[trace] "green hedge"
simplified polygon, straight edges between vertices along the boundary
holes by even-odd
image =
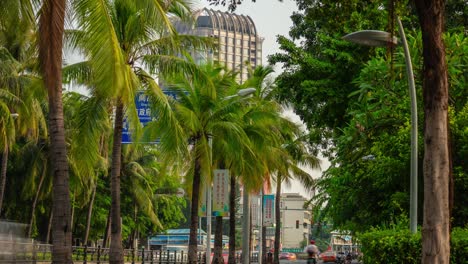
[[[408,229],[386,229],[384,230],[375,230],[358,235],[358,239],[360,240],[362,246],[361,249],[363,253],[363,260],[365,264],[370,263],[374,263],[399,264],[403,263],[408,264],[419,264],[421,260],[421,236],[420,232],[413,235]],[[468,263],[468,229],[455,228],[452,232],[451,239],[451,259],[450,263],[457,264],[461,264]]]

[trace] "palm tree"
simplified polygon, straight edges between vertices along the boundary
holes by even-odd
[[[232,137],[228,129],[221,127],[216,129],[216,133],[213,133],[213,153],[216,153],[213,164],[214,166],[218,165],[219,168],[229,168],[231,172],[230,189],[230,224],[235,220],[235,211],[236,183],[237,175],[243,175],[244,180],[248,179],[244,186],[257,185],[261,184],[261,177],[264,164],[257,162],[258,158],[256,151],[255,145],[250,138],[262,134],[268,134],[267,124],[270,116],[266,113],[262,112],[262,108],[258,108],[250,104],[250,100],[241,98],[236,99],[222,100],[225,106],[221,106],[233,112],[229,116],[230,121],[241,127],[243,136],[241,137]],[[214,254],[213,263],[223,263],[222,250],[223,221],[221,216],[216,216],[216,221]],[[230,227],[230,245],[235,245],[235,222]],[[234,258],[235,246],[230,246],[230,256],[232,262]],[[234,89],[242,88],[235,84]],[[234,104],[237,107],[233,108]],[[268,136],[263,137],[268,139]]]
[[[286,137],[286,140],[281,150],[282,161],[281,163],[275,172],[276,176],[276,186],[275,209],[276,217],[275,240],[274,263],[279,263],[280,233],[281,224],[280,211],[281,187],[283,183],[289,184],[293,178],[297,180],[307,189],[313,190],[315,183],[315,181],[310,174],[302,169],[304,167],[315,168],[319,168],[319,160],[313,155],[308,152],[307,143],[307,138],[305,135],[297,134],[296,130],[295,133]]]
[[[49,103],[49,124],[51,151],[54,190],[53,193],[53,227],[52,233],[53,245],[53,263],[72,263],[71,232],[70,220],[71,216],[69,190],[69,179],[68,170],[67,153],[63,115],[62,94],[62,54],[65,12],[65,0],[45,0],[40,10],[39,27],[39,58],[45,86],[47,87]]]
[[[189,249],[189,263],[197,263],[197,239],[199,195],[201,182],[211,182],[212,178],[211,148],[209,145],[209,138],[213,137],[215,152],[217,152],[218,146],[225,146],[224,140],[240,142],[246,142],[248,139],[243,131],[241,126],[237,123],[235,115],[239,112],[240,103],[224,102],[220,100],[229,94],[229,90],[234,84],[234,75],[220,67],[209,64],[201,67],[205,75],[209,77],[209,83],[204,80],[197,80],[185,75],[169,80],[169,83],[175,88],[180,90],[180,98],[178,102],[174,102],[174,109],[177,119],[183,128],[190,143],[190,156],[188,158],[192,165],[187,174],[187,182],[192,188],[188,191],[191,195],[190,230]],[[163,128],[159,131],[163,134],[169,134],[170,130]],[[162,145],[168,145],[167,149],[170,149],[169,145],[161,139]],[[232,149],[234,144],[229,144]]]
[[[136,120],[138,120],[133,101],[137,89],[146,89],[156,107],[159,118],[166,120],[165,126],[175,126],[175,139],[181,141],[181,131],[174,122],[167,99],[150,73],[145,70],[164,76],[172,74],[177,71],[194,72],[195,64],[173,55],[184,53],[189,44],[197,47],[204,46],[205,42],[192,37],[177,36],[167,14],[171,14],[186,19],[191,13],[189,6],[182,0],[178,0],[167,3],[163,1],[145,0],[141,1],[119,0],[104,3],[96,0],[74,0],[74,6],[80,31],[70,31],[69,35],[72,46],[82,48],[89,61],[76,66],[75,74],[90,77],[94,95],[103,98],[110,98],[114,100],[115,110],[111,173],[111,195],[112,199],[111,214],[111,240],[110,259],[111,263],[123,263],[123,251],[121,243],[120,198],[121,157],[122,153],[121,146],[122,129],[124,114],[132,124],[138,136],[139,130]]]
[[[25,136],[29,139],[37,141],[40,131],[46,131],[44,123],[44,116],[40,107],[40,101],[44,98],[37,88],[42,88],[42,82],[37,73],[37,51],[35,37],[36,27],[31,12],[32,9],[28,1],[21,3],[17,1],[5,0],[2,4],[0,11],[2,18],[0,22],[0,85],[4,114],[2,118],[3,129],[2,134],[4,138],[3,143],[2,162],[0,184],[0,212],[2,211],[5,183],[6,185],[6,172],[9,149],[12,145],[15,139],[14,137],[6,139],[6,136]],[[14,126],[11,117],[17,118],[16,126]],[[44,129],[40,129],[41,125]]]
[[[255,71],[251,71],[252,77],[241,86],[233,86],[231,93],[234,93],[238,89],[245,87],[255,87],[257,91],[254,95],[253,100],[229,100],[230,104],[235,103],[241,106],[234,115],[236,121],[242,128],[243,132],[247,137],[240,142],[239,139],[231,138],[226,135],[220,134],[213,147],[215,153],[217,153],[214,164],[222,164],[231,170],[230,214],[230,245],[235,245],[235,211],[236,184],[237,178],[241,178],[244,188],[244,197],[248,197],[249,192],[254,191],[258,191],[263,185],[264,180],[268,182],[270,178],[263,178],[269,174],[269,170],[272,152],[270,151],[273,146],[278,145],[280,139],[277,133],[271,132],[277,130],[278,122],[281,118],[279,114],[280,110],[279,106],[274,102],[269,100],[268,95],[270,87],[266,80],[267,76],[274,71],[269,67],[258,67]],[[218,216],[216,220],[217,226],[215,236],[215,252],[213,262],[217,263],[222,261],[221,250],[222,218]],[[235,263],[235,247],[231,246],[229,252],[229,263]],[[244,204],[249,205],[248,201],[244,200]],[[248,232],[245,231],[244,235],[248,237]]]
[[[10,147],[13,143],[15,138],[15,131],[14,118],[9,108],[11,101],[19,101],[19,99],[10,93],[6,90],[0,89],[0,148],[2,151],[1,159],[0,180],[0,214],[2,207],[4,194],[6,181],[6,176],[8,155]]]
[[[270,176],[276,176],[277,189],[276,200],[277,212],[279,212],[279,203],[282,182],[289,183],[292,177],[298,179],[307,188],[312,188],[314,183],[313,179],[309,174],[302,170],[299,166],[308,166],[312,168],[318,167],[319,163],[318,159],[308,153],[307,144],[305,140],[305,136],[301,136],[299,127],[295,124],[280,115],[282,108],[273,98],[274,94],[274,88],[273,81],[269,77],[274,69],[270,66],[260,66],[250,70],[251,76],[243,85],[257,88],[255,98],[264,116],[262,122],[257,121],[253,122],[245,122],[248,124],[258,124],[263,123],[265,132],[261,133],[258,132],[259,127],[249,126],[245,128],[251,139],[255,143],[257,154],[256,161],[263,164],[262,179],[268,186],[271,181]],[[276,236],[275,241],[275,259],[278,260],[279,243],[280,239]],[[264,186],[263,182],[254,186],[256,186],[253,190],[257,191]],[[279,232],[279,223],[277,222],[277,228],[276,232]],[[276,221],[279,221],[280,217],[276,217]],[[252,178],[246,178],[249,182]]]

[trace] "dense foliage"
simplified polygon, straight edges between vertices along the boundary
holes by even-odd
[[[381,1],[348,1],[344,3],[337,1],[322,3],[314,1],[298,1],[299,12],[292,16],[294,24],[290,32],[291,40],[283,36],[277,37],[283,51],[270,57],[271,63],[282,63],[284,71],[277,79],[277,98],[292,105],[296,113],[302,118],[310,132],[310,141],[331,160],[332,164],[318,184],[320,192],[315,201],[319,206],[324,205],[324,215],[330,216],[336,226],[356,231],[365,230],[372,226],[394,222],[400,214],[407,215],[409,210],[410,119],[408,86],[402,49],[369,48],[344,42],[341,37],[348,33],[365,29],[391,30],[387,5],[383,8]],[[453,211],[453,225],[466,226],[466,210],[462,207],[465,202],[462,193],[466,192],[466,176],[468,169],[466,163],[466,130],[467,80],[463,69],[466,65],[466,35],[452,24],[445,38],[450,86],[450,113],[455,189],[455,197]],[[424,154],[422,138],[424,121],[421,92],[422,52],[421,34],[416,29],[415,17],[406,15],[414,8],[401,2],[392,10],[402,17],[409,43],[415,75],[419,109],[419,182],[422,183],[422,161]],[[455,3],[449,1],[449,7],[462,11]],[[423,199],[419,200],[420,217]],[[419,197],[423,194],[420,186]],[[366,4],[366,8],[359,7]]]
[[[411,234],[407,228],[399,226],[388,229],[376,229],[359,235],[358,237],[363,254],[363,259],[364,263],[420,263],[421,245],[421,233]],[[468,229],[456,228],[451,232],[451,254],[450,263],[466,263],[466,259],[468,258]]]

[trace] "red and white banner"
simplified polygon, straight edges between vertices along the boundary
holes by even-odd
[[[264,195],[263,198],[263,206],[264,212],[263,225],[267,227],[270,227],[274,225],[275,221],[275,210],[274,206],[275,200],[275,196],[274,194],[270,194],[268,195]]]

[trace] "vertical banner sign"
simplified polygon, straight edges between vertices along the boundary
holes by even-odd
[[[229,194],[228,190],[229,184],[229,170],[214,170],[213,198],[213,216],[221,216],[225,217],[229,216]]]
[[[260,198],[256,195],[252,195],[251,198],[251,213],[252,225],[256,227],[260,226],[259,225],[259,216],[258,218],[259,210],[258,198]]]
[[[263,203],[264,213],[264,226],[269,227],[273,226],[275,222],[275,215],[274,206],[275,196],[274,194],[270,194],[268,195],[264,195]]]
[[[202,184],[201,187],[200,194],[202,194],[198,197],[200,197],[198,208],[198,216],[201,217],[206,217],[207,213],[207,184]]]

